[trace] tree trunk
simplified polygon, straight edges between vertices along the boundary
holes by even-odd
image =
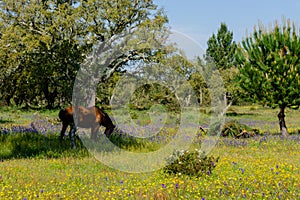
[[[203,102],[203,95],[201,87],[199,90],[200,95],[199,98],[199,105],[202,106]]]
[[[227,93],[225,92],[223,97],[224,99],[224,105],[227,106]]]
[[[185,99],[186,106],[189,106],[190,104],[191,99],[191,95],[188,95]]]
[[[281,108],[280,106],[280,112],[278,113],[278,117],[279,121],[280,129],[282,136],[287,137],[288,133],[288,132],[285,121],[285,116],[284,112],[285,108],[283,105]]]

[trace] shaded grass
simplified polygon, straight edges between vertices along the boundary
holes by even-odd
[[[277,116],[279,109],[273,109],[256,105],[251,106],[232,106],[229,111],[228,119],[232,119],[237,120],[242,123],[246,124],[252,128],[259,129],[263,133],[279,134],[279,122]],[[300,129],[300,110],[286,109],[286,115],[285,119],[289,132],[292,134],[298,133]]]
[[[45,135],[37,133],[28,133],[4,134],[0,134],[0,147],[1,145],[0,154],[0,159],[9,159],[30,158],[34,157],[43,158],[56,158],[68,156],[84,157],[89,155],[88,151],[87,151],[78,138],[76,142],[77,149],[75,150],[71,149],[70,141],[67,139],[60,141],[57,135],[49,134]]]

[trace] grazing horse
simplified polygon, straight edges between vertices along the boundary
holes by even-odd
[[[79,110],[76,111],[77,117],[77,121],[76,125],[79,127],[84,128],[91,128],[91,139],[92,139],[96,140],[97,136],[97,132],[99,131],[100,126],[102,126],[106,127],[104,134],[108,137],[110,136],[113,131],[115,127],[107,113],[106,113],[98,107],[96,106],[86,108],[81,106],[80,106],[76,108]],[[69,136],[72,139],[70,140],[74,139],[72,138],[75,133],[76,129],[74,121],[74,114],[76,107],[75,109],[72,105],[68,107],[60,110],[59,115],[59,117],[62,122],[62,129],[60,135],[60,139],[62,140],[64,136],[66,129],[70,124],[71,128]],[[72,143],[74,142],[75,145],[75,143],[73,140]]]

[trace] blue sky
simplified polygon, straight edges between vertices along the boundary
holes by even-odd
[[[214,33],[216,33],[222,21],[226,23],[230,31],[232,31],[234,36],[235,41],[239,42],[249,34],[253,32],[253,27],[261,21],[263,25],[267,26],[271,24],[277,19],[280,23],[283,17],[290,19],[300,28],[300,0],[247,0],[249,1],[241,0],[161,0],[153,0],[157,5],[164,8],[169,19],[169,24],[171,28],[187,35],[199,43],[201,47],[205,49],[208,38]]]

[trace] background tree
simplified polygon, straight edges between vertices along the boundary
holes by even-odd
[[[215,63],[217,68],[221,70],[227,69],[233,67],[235,57],[234,57],[236,49],[236,44],[233,40],[233,33],[229,31],[226,24],[225,23],[221,23],[221,25],[219,29],[218,30],[216,35],[214,34],[208,39],[207,44],[208,46],[206,50],[206,57],[212,58]]]
[[[142,27],[147,27],[149,35],[153,29],[163,29],[167,19],[161,10],[158,10],[152,0],[104,0],[100,1],[70,0],[63,1],[47,0],[40,1],[18,0],[3,0],[0,5],[0,72],[0,98],[5,99],[8,104],[12,102],[17,105],[24,105],[45,106],[52,108],[71,101],[73,85],[78,69],[95,44],[104,44],[108,46],[116,40],[116,36],[122,36]],[[127,46],[123,47],[123,53],[110,62],[105,68],[101,82],[106,81],[116,71],[123,67],[131,60],[149,59],[156,56],[158,46],[153,45],[155,39],[143,41],[143,47],[139,47],[137,51],[129,47],[133,42],[128,41]]]
[[[2,34],[0,51],[3,55],[0,62],[3,73],[3,82],[1,89],[8,104],[12,101],[17,105],[47,105],[48,108],[53,108],[55,101],[64,101],[71,96],[71,89],[72,83],[83,57],[82,52],[83,45],[80,46],[76,37],[80,35],[78,32],[80,25],[76,23],[76,9],[70,1],[28,1],[22,0],[20,1],[3,1],[1,5],[0,14],[5,25],[1,30]]]
[[[237,60],[239,64],[239,69],[240,73],[239,78],[239,83],[249,97],[263,104],[274,108],[278,106],[280,110],[278,116],[280,128],[282,135],[286,136],[288,133],[287,127],[285,121],[285,110],[287,107],[294,108],[298,108],[300,104],[300,56],[300,39],[298,30],[295,25],[288,20],[284,20],[283,25],[280,26],[276,21],[273,27],[268,30],[263,25],[259,25],[258,29],[254,29],[253,35],[247,38],[241,43],[243,48],[239,48],[237,56]]]
[[[189,83],[189,78],[194,70],[192,64],[183,56],[180,51],[166,57],[161,58],[159,63],[148,63],[145,67],[141,66],[139,68],[135,73],[131,74],[137,80],[141,79],[149,81],[144,85],[136,89],[133,94],[131,98],[130,104],[131,108],[141,110],[146,110],[150,109],[153,105],[157,104],[164,105],[167,111],[172,111],[179,112],[181,106],[188,106],[193,103],[195,103],[194,99],[192,95],[192,88]]]
[[[200,106],[208,106],[210,103],[211,98],[209,92],[207,84],[205,79],[202,75],[204,74],[196,70],[196,72],[192,73],[189,78],[189,81],[193,88],[195,92],[195,93],[198,97],[198,101]],[[204,69],[205,67],[205,63],[201,58],[197,58],[197,63],[200,69]]]
[[[238,71],[234,65],[235,59],[235,54],[237,46],[233,39],[233,32],[229,31],[225,23],[221,23],[221,25],[217,32],[217,35],[213,34],[209,39],[207,43],[208,46],[206,50],[206,56],[205,54],[206,59],[212,59],[222,76],[224,84],[226,88],[226,94],[224,94],[224,102],[227,103],[226,99],[229,98],[233,99],[236,92],[236,88],[234,85],[234,77]]]

